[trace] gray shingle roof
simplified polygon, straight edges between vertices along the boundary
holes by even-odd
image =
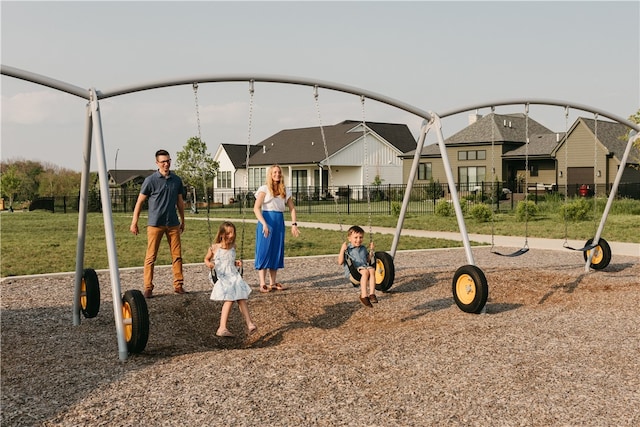
[[[245,168],[247,149],[247,145],[231,144],[224,144],[223,142],[222,146],[227,154],[235,169]],[[250,156],[254,154],[262,148],[255,145],[250,145]]]
[[[529,117],[526,121],[526,115],[522,113],[503,115],[492,113],[481,118],[474,123],[458,132],[445,140],[446,145],[466,144],[491,143],[492,139],[496,143],[512,142],[524,144],[526,140],[526,136],[527,130],[531,142],[531,136],[535,134],[552,134],[552,131]]]
[[[323,162],[327,157],[327,152],[329,157],[362,137],[362,132],[353,130],[362,122],[346,120],[335,125],[323,127],[327,148],[326,154],[320,127],[313,127],[283,130],[266,139],[258,144],[259,149],[250,157],[250,165],[293,164],[306,164]],[[407,126],[403,124],[365,122],[368,127],[402,152],[409,148],[415,149],[416,142]]]
[[[145,178],[153,173],[157,170],[134,170],[118,169],[116,170],[109,170],[108,173],[112,180],[114,181],[115,185],[120,186],[129,182],[137,180],[141,182]]]
[[[530,140],[529,149],[530,154],[550,154],[555,145],[551,146],[551,140],[555,144],[556,134],[552,131],[529,117],[527,121],[526,115],[522,113],[510,114],[498,114],[492,113],[485,116],[446,139],[444,143],[448,146],[473,145],[491,145],[493,140],[494,145],[520,145],[525,146],[527,132]],[[438,144],[433,144],[422,148],[422,156],[440,156]],[[414,156],[415,150],[405,153],[404,157]],[[518,150],[518,146],[513,150]],[[524,147],[522,153],[524,156]]]
[[[621,159],[626,148],[627,143],[626,136],[629,129],[624,125],[616,122],[612,122],[598,119],[597,124],[597,138],[616,158]],[[640,150],[635,146],[632,147],[627,163],[640,164]],[[580,119],[595,135],[596,129],[596,123],[595,119],[581,118]]]

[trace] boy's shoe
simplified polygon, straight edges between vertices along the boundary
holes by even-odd
[[[369,298],[367,297],[360,297],[360,300],[362,304],[368,307],[373,307]]]
[[[143,295],[146,299],[149,299],[153,297],[152,290],[148,289],[146,290],[144,290]]]
[[[370,294],[368,298],[371,303],[378,303],[378,300],[375,294]]]
[[[179,287],[174,289],[174,292],[177,294],[187,294],[188,292],[181,286]]]

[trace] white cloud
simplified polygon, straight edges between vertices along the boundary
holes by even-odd
[[[63,124],[73,122],[83,117],[82,107],[78,108],[79,104],[74,105],[74,103],[68,95],[51,91],[44,90],[38,91],[18,93],[9,97],[2,95],[2,114],[4,122],[25,125],[41,124],[45,123],[54,124]],[[77,102],[83,102],[79,97]]]

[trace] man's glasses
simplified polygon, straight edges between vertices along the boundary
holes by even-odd
[[[169,159],[167,160],[157,161],[157,163],[162,164],[167,164],[171,163],[171,159]]]

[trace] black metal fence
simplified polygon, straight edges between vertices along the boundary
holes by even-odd
[[[346,214],[397,215],[400,211],[407,185],[388,184],[375,186],[339,186],[331,188],[306,187],[295,189],[293,193],[297,211],[312,214]],[[479,203],[485,203],[493,206],[495,210],[507,211],[515,209],[518,201],[524,199],[526,194],[536,203],[550,196],[563,198],[566,193],[571,197],[591,197],[595,193],[599,196],[608,196],[611,186],[573,185],[568,188],[530,183],[526,191],[522,184],[500,182],[481,182],[470,184],[455,184],[459,198],[469,206]],[[210,209],[235,210],[241,213],[245,209],[252,211],[254,200],[253,192],[243,188],[227,189],[222,196],[218,189],[207,197],[196,201],[187,195],[185,209],[194,213],[206,208],[208,199]],[[437,203],[442,200],[451,200],[451,194],[447,185],[435,182],[433,183],[414,185],[411,191],[407,211],[411,214],[434,214]],[[45,197],[34,200],[28,210],[44,209],[56,212],[78,212],[79,196],[65,196],[63,197]],[[113,212],[133,212],[138,195],[138,189],[112,189],[110,196]],[[621,183],[618,188],[618,197],[640,200],[640,183]],[[88,204],[90,212],[101,212],[100,192],[90,191]],[[147,209],[146,202],[143,210]]]

